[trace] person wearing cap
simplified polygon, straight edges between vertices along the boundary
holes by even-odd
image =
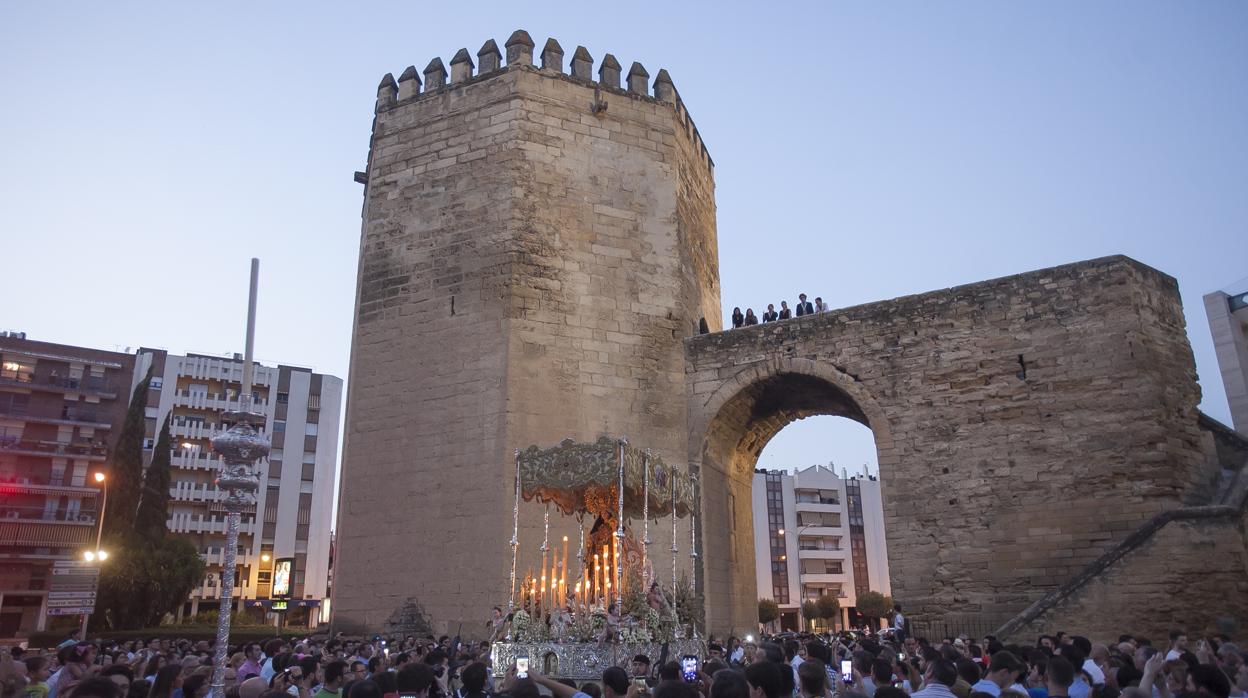
[[[634,679],[641,678],[646,679],[647,685],[652,686],[650,674],[651,662],[650,658],[644,654],[637,654],[632,658],[631,667],[630,678]]]

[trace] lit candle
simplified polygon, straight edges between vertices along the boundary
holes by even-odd
[[[566,592],[567,572],[569,557],[569,540],[566,534],[563,538],[564,547],[563,552],[563,564],[560,577],[560,590],[561,604],[566,604]]]

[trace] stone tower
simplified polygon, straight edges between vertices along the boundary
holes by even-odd
[[[553,445],[566,438],[590,441],[603,434],[622,436],[676,464],[686,462],[688,420],[683,341],[698,332],[700,321],[721,329],[712,161],[666,70],[651,76],[635,61],[626,75],[613,55],[604,55],[595,78],[589,51],[577,46],[566,71],[563,48],[551,38],[534,66],[534,42],[521,30],[505,42],[506,60],[492,39],[473,57],[463,48],[445,65],[437,57],[419,74],[414,66],[379,85],[367,172],[359,174],[365,194],[348,400],[333,612],[337,629],[378,628],[417,605],[436,623],[464,622],[464,633],[478,635],[490,607],[508,601],[514,449]],[[542,539],[541,508],[522,505],[520,569],[533,564]],[[572,519],[553,520],[551,541],[575,532]],[[656,551],[670,546],[670,527],[652,527]]]

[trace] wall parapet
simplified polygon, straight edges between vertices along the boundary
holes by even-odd
[[[649,73],[640,62],[633,62],[625,77],[618,59],[610,53],[605,54],[599,68],[597,80],[593,79],[593,58],[585,47],[578,45],[573,53],[569,70],[565,72],[563,47],[553,38],[549,38],[543,46],[540,56],[541,66],[534,65],[534,42],[525,30],[517,30],[507,39],[505,59],[494,39],[487,40],[478,51],[476,65],[466,48],[460,48],[451,60],[449,74],[441,58],[435,56],[420,73],[413,64],[405,69],[396,83],[392,74],[387,73],[378,88],[375,110],[378,114],[441,92],[491,78],[512,70],[532,70],[544,75],[555,76],[594,87],[596,91],[670,106],[701,159],[711,171],[715,166],[708,149],[666,69],[660,69],[651,84]],[[605,110],[605,102],[596,97],[592,110],[596,115]],[[621,77],[627,78],[625,87],[621,87]]]

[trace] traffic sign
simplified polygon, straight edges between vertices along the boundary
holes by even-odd
[[[59,579],[80,577],[85,578],[99,578],[99,569],[88,569],[68,568],[66,569],[53,569],[53,580]]]
[[[74,568],[83,568],[96,569],[98,572],[98,568],[95,563],[83,560],[61,560],[53,562],[53,569]]]
[[[54,608],[81,607],[85,606],[90,607],[94,605],[91,599],[50,599],[46,602],[49,609]]]
[[[85,606],[83,607],[53,608],[47,608],[46,614],[52,616],[77,615],[88,615],[94,612],[93,606]]]
[[[96,591],[53,591],[48,594],[49,601],[70,599],[73,600],[82,600],[92,602],[96,599]]]

